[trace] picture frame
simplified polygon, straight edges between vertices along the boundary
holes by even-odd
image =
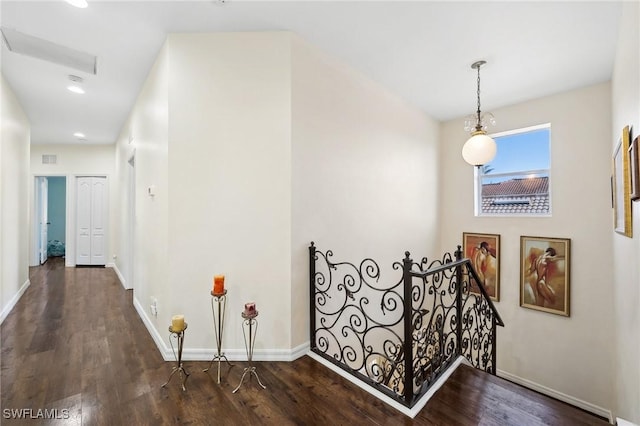
[[[571,255],[571,240],[567,238],[559,238],[520,236],[520,306],[527,308],[570,317],[570,277]]]
[[[631,188],[630,194],[630,198],[632,201],[636,201],[640,199],[640,157],[639,152],[640,136],[637,136],[631,143],[629,149],[630,176],[631,182],[630,186]]]
[[[483,281],[484,287],[491,300],[499,302],[500,296],[500,235],[496,234],[490,234],[463,232],[463,250],[464,256],[470,259],[474,268],[479,276]],[[478,284],[475,279],[470,278],[470,292],[480,294],[480,290]]]
[[[613,172],[614,218],[614,231],[627,237],[632,238],[631,197],[631,177],[628,152],[629,150],[629,126],[625,126],[620,139],[614,151],[613,160]]]

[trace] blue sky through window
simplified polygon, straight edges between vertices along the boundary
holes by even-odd
[[[550,146],[549,142],[550,134],[550,127],[544,128],[522,133],[507,135],[494,138],[497,144],[497,154],[493,161],[487,164],[487,168],[493,169],[487,174],[508,173],[542,169],[550,169]]]

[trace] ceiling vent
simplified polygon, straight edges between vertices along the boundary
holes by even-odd
[[[12,52],[51,62],[91,74],[97,74],[97,57],[93,55],[73,49],[8,28],[0,28],[3,38],[8,49]]]
[[[57,155],[51,154],[43,154],[42,157],[42,164],[57,164]]]

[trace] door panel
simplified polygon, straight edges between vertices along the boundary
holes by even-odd
[[[91,264],[96,265],[102,265],[106,264],[106,255],[105,250],[106,244],[106,227],[107,197],[106,178],[98,177],[94,177],[91,182],[92,186],[92,197],[91,228]]]
[[[106,265],[106,247],[108,198],[106,177],[77,177],[77,249],[76,264],[83,265]]]
[[[90,236],[91,228],[91,178],[85,177],[78,177],[77,181],[77,244],[76,249],[77,253],[76,260],[76,264],[86,265],[90,264],[91,252],[91,240]]]

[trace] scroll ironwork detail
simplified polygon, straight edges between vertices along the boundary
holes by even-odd
[[[495,375],[496,365],[496,327],[504,324],[482,285],[479,294],[469,292],[471,279],[481,282],[468,259],[461,259],[462,254],[459,245],[454,257],[448,253],[433,262],[424,257],[418,262],[414,262],[407,251],[403,260],[392,264],[392,276],[385,275],[376,261],[369,257],[357,263],[333,260],[333,252],[329,250],[322,252],[312,242],[309,248],[310,268],[311,350],[390,397],[410,407],[420,398],[461,354],[475,367]]]

